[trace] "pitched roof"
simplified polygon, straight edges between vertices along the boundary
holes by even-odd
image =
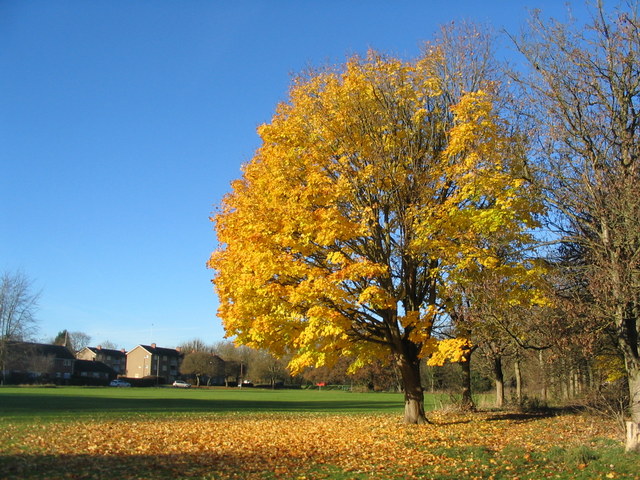
[[[168,348],[158,347],[147,345],[140,345],[138,346],[148,351],[149,353],[157,355],[162,355],[178,357],[181,356],[181,352],[175,349]]]
[[[20,351],[27,352],[43,356],[52,356],[59,359],[65,359],[74,360],[75,356],[66,346],[48,344],[44,344],[29,342],[8,342],[8,350],[13,352]]]
[[[99,347],[85,347],[87,348],[94,353],[98,354],[99,353],[107,355],[116,356],[123,356],[123,357],[127,354],[121,350],[110,349]]]

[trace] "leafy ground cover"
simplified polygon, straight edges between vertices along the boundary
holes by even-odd
[[[71,419],[64,417],[63,421],[27,421],[24,417],[5,415],[4,403],[0,403],[3,416],[0,426],[0,478],[15,479],[119,478],[124,479],[316,479],[390,479],[423,478],[443,479],[474,478],[534,479],[543,478],[639,478],[640,458],[624,454],[615,425],[603,419],[575,413],[552,415],[518,415],[488,412],[462,415],[440,411],[431,413],[432,424],[419,426],[402,424],[400,411],[384,410],[355,413],[353,409],[341,412],[249,410],[236,412],[204,413],[183,412],[164,415],[119,416]],[[0,393],[0,402],[7,397]]]

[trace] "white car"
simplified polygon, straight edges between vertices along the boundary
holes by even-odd
[[[188,382],[181,380],[177,380],[173,382],[173,387],[182,388],[191,388],[191,384],[188,383]]]
[[[114,380],[110,382],[110,386],[115,387],[131,387],[131,385],[130,383],[123,380],[117,379]]]

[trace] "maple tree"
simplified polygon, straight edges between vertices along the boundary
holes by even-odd
[[[280,104],[271,122],[258,128],[263,143],[252,160],[243,167],[243,178],[234,182],[214,220],[220,246],[210,257],[209,266],[216,270],[214,281],[220,300],[219,314],[228,335],[249,346],[292,355],[289,368],[298,373],[306,366],[330,364],[342,356],[353,357],[352,371],[374,359],[393,358],[401,374],[405,395],[405,422],[426,422],[419,371],[421,358],[460,360],[469,344],[467,339],[438,340],[431,335],[434,317],[447,314],[446,286],[463,278],[473,265],[483,264],[489,270],[498,264],[492,236],[525,241],[540,208],[518,170],[522,164],[520,139],[497,111],[497,86],[483,68],[490,52],[474,52],[480,37],[454,42],[444,34],[441,40],[426,47],[423,55],[415,61],[404,61],[370,51],[365,58],[353,57],[341,68],[325,70],[295,79],[287,102]]]

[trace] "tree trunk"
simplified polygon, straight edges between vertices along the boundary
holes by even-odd
[[[475,405],[472,397],[471,378],[471,368],[470,363],[471,361],[472,349],[463,356],[463,361],[460,362],[462,373],[461,409],[473,411],[475,410]]]
[[[514,363],[514,371],[516,383],[516,399],[519,405],[522,403],[522,375],[520,367],[520,360],[516,359]]]
[[[502,367],[502,360],[500,355],[493,356],[493,370],[495,382],[496,390],[496,401],[495,405],[499,408],[503,407],[504,403],[504,377]]]
[[[435,371],[432,371],[432,373],[430,379],[430,391],[431,393],[435,393],[435,389],[436,379]]]
[[[575,377],[574,368],[570,367],[568,371],[567,386],[568,396],[567,394],[567,399],[575,398],[576,394],[575,393]]]
[[[405,351],[400,353],[396,353],[396,357],[403,383],[405,402],[405,407],[404,422],[410,424],[420,424],[429,423],[426,417],[424,409],[424,396],[420,378],[420,362],[416,355],[406,351],[410,349],[405,347]]]
[[[589,391],[593,391],[596,385],[594,377],[594,374],[592,366],[590,362],[587,362],[586,364],[587,386]]]
[[[569,399],[570,395],[569,383],[566,377],[566,367],[565,362],[561,362],[561,372],[557,374],[556,373],[557,381],[559,384],[560,389],[562,398],[565,401]]]
[[[626,424],[626,451],[640,453],[640,346],[639,342],[640,332],[638,328],[640,321],[638,317],[638,305],[634,302],[628,302],[625,307],[619,307],[616,313],[616,321],[619,332],[618,342],[624,356],[626,373],[628,382],[629,394],[629,406],[630,420]]]
[[[584,375],[583,370],[581,365],[579,365],[576,370],[574,376],[574,396],[579,396],[583,394],[584,388]]]
[[[640,366],[635,362],[627,361],[627,371],[630,397],[629,398],[629,406],[631,418],[626,424],[626,443],[625,450],[628,452],[635,452],[640,453]]]
[[[626,422],[626,439],[625,452],[633,452],[635,453],[640,452],[640,423],[630,422]]]
[[[640,365],[637,365],[636,368],[628,368],[628,379],[630,398],[630,408],[631,420],[636,423],[640,423]]]
[[[542,399],[546,401],[548,397],[547,380],[545,365],[543,355],[543,351],[539,349],[538,356],[539,364],[540,368],[541,382],[541,393]]]

